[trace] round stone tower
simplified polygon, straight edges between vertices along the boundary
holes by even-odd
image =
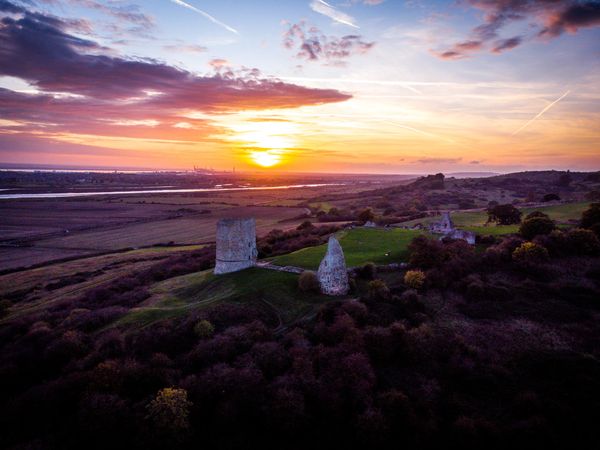
[[[239,271],[255,265],[257,257],[256,236],[256,227],[254,218],[243,218],[241,219],[223,219],[219,221],[217,225],[216,248],[216,262],[214,272],[216,274],[222,274]]]

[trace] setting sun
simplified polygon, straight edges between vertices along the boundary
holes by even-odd
[[[254,163],[260,166],[265,168],[274,166],[281,162],[281,152],[278,150],[262,150],[260,151],[253,151],[250,153],[250,157]]]

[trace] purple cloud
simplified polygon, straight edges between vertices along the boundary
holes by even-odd
[[[364,41],[360,35],[346,35],[341,37],[329,36],[325,36],[318,28],[313,26],[308,28],[304,21],[297,24],[288,24],[288,29],[284,32],[283,39],[283,44],[285,48],[297,51],[296,58],[314,61],[321,60],[328,64],[335,65],[343,65],[347,59],[354,55],[366,54],[376,43]]]
[[[207,127],[206,122],[182,119],[182,111],[224,112],[246,109],[261,109],[284,108],[343,101],[351,96],[332,89],[312,89],[271,79],[263,79],[257,69],[245,69],[203,76],[150,59],[125,58],[106,55],[111,51],[91,40],[74,36],[70,31],[77,23],[30,11],[5,0],[0,1],[0,22],[0,75],[16,77],[26,81],[40,92],[36,94],[23,93],[0,89],[0,115],[3,119],[23,122],[20,130],[109,134],[123,136],[164,137],[167,132],[169,138],[193,139],[203,127]],[[175,127],[183,120],[192,127]]]
[[[574,33],[581,28],[596,26],[600,25],[600,2],[593,0],[582,1],[576,0],[465,0],[461,4],[467,4],[485,13],[483,23],[474,28],[471,32],[471,38],[468,42],[478,42],[479,46],[467,47],[462,47],[461,43],[457,43],[444,50],[431,52],[443,59],[460,59],[468,57],[479,51],[488,50],[493,53],[499,53],[516,48],[525,41],[525,36],[516,36],[509,38],[502,38],[499,34],[503,27],[517,21],[528,21],[538,26],[537,36],[549,38],[557,37],[566,31]]]

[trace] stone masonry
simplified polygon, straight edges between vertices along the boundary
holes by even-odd
[[[348,293],[349,289],[348,275],[343,250],[339,243],[335,237],[331,236],[328,242],[326,254],[320,264],[317,275],[321,288],[322,293],[329,295],[344,295]]]
[[[222,274],[239,271],[254,266],[257,259],[256,234],[256,227],[254,218],[243,218],[241,219],[223,219],[219,221],[217,225],[216,248],[216,262],[214,272],[216,274]]]

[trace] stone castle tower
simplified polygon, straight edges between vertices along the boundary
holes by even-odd
[[[243,219],[223,219],[219,221],[217,225],[216,248],[216,262],[214,272],[216,274],[222,274],[239,271],[255,265],[257,257],[256,236],[256,227],[254,218],[245,218]]]
[[[331,236],[328,242],[326,255],[321,262],[318,270],[317,275],[321,288],[322,293],[329,295],[344,295],[348,293],[349,289],[348,275],[343,251],[341,246],[335,237]]]
[[[432,223],[430,227],[430,231],[434,233],[449,233],[455,230],[454,225],[449,212],[442,212],[441,222]]]

